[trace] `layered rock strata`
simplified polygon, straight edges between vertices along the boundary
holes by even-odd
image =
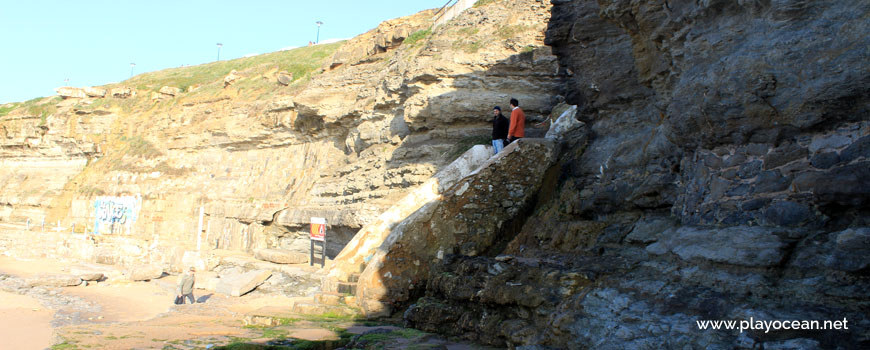
[[[717,349],[788,348],[865,348],[870,342],[865,312],[870,303],[864,292],[870,285],[866,272],[867,226],[868,157],[865,146],[870,130],[867,54],[868,5],[858,1],[728,1],[692,2],[555,0],[547,36],[569,81],[564,94],[590,130],[584,153],[564,146],[558,163],[561,175],[550,200],[541,202],[508,248],[487,256],[456,255],[446,258],[430,276],[425,294],[404,313],[407,325],[513,348],[546,349],[705,348]],[[849,320],[850,330],[752,330],[741,332],[698,328],[698,320],[751,320]]]
[[[558,101],[559,81],[556,57],[542,44],[550,5],[539,1],[526,0],[499,6],[470,9],[448,23],[430,30],[432,11],[389,22],[342,45],[338,52],[317,62],[327,68],[288,86],[275,84],[266,92],[249,88],[261,80],[277,79],[281,69],[266,72],[238,69],[233,84],[224,87],[224,73],[210,83],[187,86],[169,81],[150,82],[147,75],[137,76],[128,87],[106,87],[111,98],[87,97],[51,102],[43,115],[22,108],[2,117],[0,133],[4,162],[21,162],[19,176],[2,178],[1,220],[19,223],[29,218],[38,223],[44,218],[67,229],[75,224],[78,232],[95,231],[95,222],[105,233],[193,246],[247,251],[270,248],[307,252],[307,229],[311,216],[328,219],[327,256],[334,257],[356,232],[476,143],[488,143],[492,106],[506,106],[509,98],[519,97],[531,120],[547,114]],[[118,203],[126,196],[142,197],[135,222],[124,216],[109,217],[95,207],[96,201]],[[37,169],[47,154],[70,165],[53,177]],[[406,44],[404,38],[421,31],[416,42]],[[151,91],[130,88],[148,83]],[[150,101],[148,92],[155,92],[161,99]],[[204,213],[202,228],[199,224],[200,207]],[[51,186],[37,186],[49,177]]]

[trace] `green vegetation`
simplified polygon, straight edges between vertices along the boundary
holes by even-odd
[[[123,83],[129,86],[134,86],[139,90],[157,91],[164,86],[171,86],[179,88],[188,93],[193,88],[211,84],[223,86],[223,78],[235,69],[241,75],[261,73],[268,69],[274,69],[291,73],[294,80],[305,78],[320,67],[323,59],[333,54],[344,42],[303,47],[290,50],[259,55],[251,57],[215,62],[189,67],[173,68],[155,72],[140,74]]]
[[[479,0],[472,6],[475,7],[475,8],[487,5],[499,1],[497,0]]]
[[[250,339],[234,338],[230,344],[223,346],[215,347],[216,350],[330,350],[342,347],[349,342],[353,335],[343,330],[339,333],[339,340],[333,340],[314,341],[304,340],[295,340],[289,345],[270,345],[254,344],[250,343]],[[264,334],[264,338],[273,338],[268,336]],[[285,337],[281,337],[278,339],[285,339]]]
[[[23,111],[23,114],[34,116],[38,116],[40,119],[40,126],[45,125],[48,116],[54,114],[57,110],[56,104],[62,99],[57,96],[50,98],[46,98],[42,97],[36,98],[23,102],[13,103],[0,107],[0,116],[4,116],[16,110]]]
[[[476,27],[466,27],[458,30],[459,34],[460,34],[464,36],[470,36],[478,33],[479,31],[480,30]]]
[[[536,47],[532,45],[527,45],[529,46],[525,46],[521,51],[523,53],[527,53],[532,52],[534,51]]]
[[[167,161],[162,161],[151,170],[153,171],[157,171],[163,174],[174,176],[182,176],[196,171],[192,168],[178,168],[170,166]]]
[[[11,104],[0,106],[0,117],[7,115],[7,114],[11,111],[18,107],[18,103],[11,103]]]
[[[126,144],[122,152],[127,155],[148,159],[152,159],[164,155],[161,151],[155,147],[152,143],[137,135],[129,138],[122,136],[120,141],[124,141]]]
[[[63,343],[52,345],[51,349],[54,350],[74,350],[79,348],[74,344],[64,341]]]
[[[475,53],[479,51],[483,46],[483,42],[478,40],[472,40],[474,41],[465,42],[461,42],[458,47],[467,53]]]
[[[430,29],[420,30],[413,33],[403,40],[403,44],[409,45],[413,46],[419,42],[422,43],[422,40],[428,38],[432,34],[431,27]]]
[[[454,49],[461,50],[467,53],[476,53],[485,46],[485,42],[479,38],[473,37],[479,32],[479,28],[475,27],[464,27],[456,30],[455,40],[452,45]]]
[[[507,26],[499,27],[496,31],[496,36],[502,40],[506,40],[514,37],[519,33],[529,30],[529,27],[525,25],[509,25]]]
[[[416,329],[410,328],[401,328],[403,329],[396,330],[391,333],[395,334],[403,338],[415,338],[424,336],[426,333],[422,331]]]

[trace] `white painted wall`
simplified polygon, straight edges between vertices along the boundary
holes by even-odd
[[[447,9],[445,14],[440,17],[436,22],[436,26],[443,24],[455,17],[465,10],[472,7],[478,0],[459,0],[458,2],[448,9]]]

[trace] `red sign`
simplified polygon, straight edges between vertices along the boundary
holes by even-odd
[[[325,241],[326,223],[326,218],[320,218],[312,217],[311,220],[310,239],[312,240]]]

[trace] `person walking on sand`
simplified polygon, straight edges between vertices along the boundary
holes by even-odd
[[[492,143],[494,151],[494,154],[498,154],[503,148],[505,144],[507,138],[509,122],[507,118],[503,115],[500,107],[496,105],[493,109],[493,114],[494,118],[493,120]]]
[[[510,105],[512,109],[511,113],[509,129],[508,134],[508,144],[517,140],[524,137],[525,117],[523,110],[519,107],[519,103],[517,99],[513,98],[510,101]]]
[[[185,296],[189,300],[190,304],[196,303],[195,299],[193,295],[193,290],[195,282],[195,268],[191,266],[187,273],[183,274],[179,282],[177,290],[177,297],[182,299],[182,303],[183,305]]]

